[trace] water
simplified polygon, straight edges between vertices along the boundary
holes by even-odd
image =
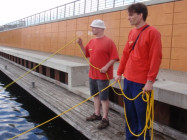
[[[33,97],[23,89],[16,84],[15,84],[10,87],[4,91],[0,91],[0,140],[6,140],[13,137],[34,127],[52,118],[56,115]],[[27,133],[15,139],[16,140],[69,140],[87,140],[87,138],[85,137],[79,132],[69,125],[64,121],[60,118],[58,118],[46,124]],[[5,75],[0,71],[0,88],[2,88],[4,84],[5,85],[6,85],[12,81]]]

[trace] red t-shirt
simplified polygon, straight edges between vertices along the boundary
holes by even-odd
[[[128,40],[123,51],[123,53],[118,69],[117,73],[118,75],[122,75],[123,74],[125,78],[131,81],[144,84],[149,80],[150,80],[154,81],[158,73],[160,64],[161,63],[162,55],[161,48],[162,50],[161,40],[161,36],[159,32],[152,26],[149,27],[144,30],[140,35],[139,39],[138,39],[136,44],[134,50],[130,51],[137,37],[140,32],[147,24],[142,27],[138,29],[135,28],[130,31],[128,38]]]
[[[109,38],[105,36],[101,38],[95,38],[89,41],[85,48],[86,57],[90,57],[89,62],[90,60],[90,63],[100,69],[104,66],[111,60],[119,60],[117,49],[113,41]],[[106,74],[102,73],[98,70],[90,66],[89,75],[90,78],[95,79],[103,80],[107,80]],[[109,76],[110,79],[114,78],[113,77],[113,66],[111,66],[108,70],[107,72]]]

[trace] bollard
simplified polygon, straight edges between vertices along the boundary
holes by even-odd
[[[32,88],[35,88],[35,82],[32,82]]]
[[[7,66],[5,66],[5,70],[7,70]]]

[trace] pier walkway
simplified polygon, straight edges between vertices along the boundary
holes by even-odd
[[[82,97],[59,86],[58,85],[48,81],[31,73],[26,76],[18,81],[17,82],[18,86],[19,85],[27,91],[33,96],[45,105],[50,109],[57,114],[59,114],[67,110],[77,104],[86,99]],[[85,117],[92,114],[93,112],[93,102],[89,101],[79,106],[67,113],[61,116],[61,118],[62,118],[88,138],[88,139],[93,140],[124,140],[125,138],[124,125],[124,117],[115,111],[111,110],[110,111],[109,113],[110,125],[107,129],[101,130],[97,130],[96,126],[100,122],[87,122],[85,121]],[[26,72],[27,71],[23,69],[4,59],[0,58],[0,70],[3,72],[13,80],[17,79],[19,76]],[[171,140],[173,139],[160,133],[156,131],[154,131],[154,140]],[[32,82],[35,82],[35,86],[33,89]],[[6,70],[5,68],[6,65]]]

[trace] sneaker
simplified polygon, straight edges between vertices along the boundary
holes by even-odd
[[[109,126],[109,120],[108,120],[104,118],[103,118],[101,122],[98,126],[97,128],[100,129],[104,129]]]
[[[94,113],[94,114],[89,117],[86,118],[86,121],[91,121],[98,120],[102,120],[102,116],[101,115],[99,116]]]

